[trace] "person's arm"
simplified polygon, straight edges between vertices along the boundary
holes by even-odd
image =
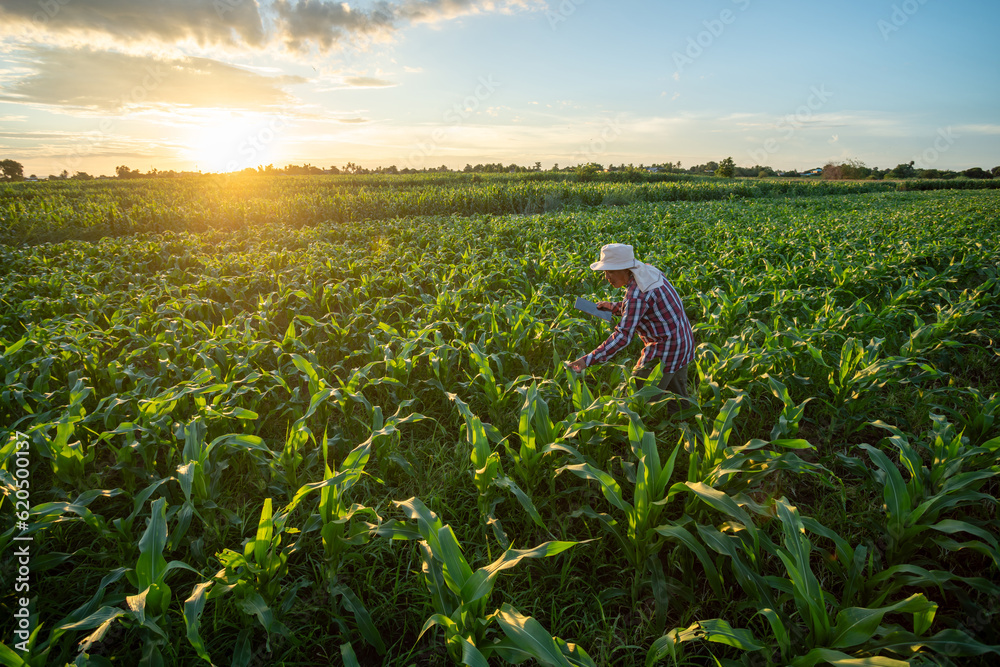
[[[629,289],[624,300],[615,305],[621,313],[622,319],[611,334],[603,343],[590,353],[574,362],[574,368],[581,366],[585,368],[597,363],[603,363],[614,356],[618,352],[630,343],[635,334],[638,324],[645,312],[647,305],[638,289],[633,285]]]
[[[597,303],[596,307],[600,310],[611,312],[614,315],[619,317],[622,315],[624,304],[624,299],[623,301],[617,302],[602,301]]]

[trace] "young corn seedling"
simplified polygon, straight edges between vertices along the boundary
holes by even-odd
[[[465,419],[465,430],[466,438],[471,447],[470,458],[473,464],[473,478],[478,494],[477,502],[481,515],[492,530],[497,540],[505,550],[509,545],[509,540],[500,522],[495,515],[495,507],[500,501],[495,492],[494,488],[502,488],[513,494],[535,524],[547,532],[548,528],[539,513],[530,497],[511,479],[503,474],[502,464],[498,453],[493,451],[490,444],[490,433],[495,441],[500,439],[499,433],[492,426],[483,424],[479,417],[473,415],[469,407],[454,394],[448,394]]]
[[[220,459],[218,451],[239,450],[264,454],[266,459],[273,459],[274,454],[267,448],[262,439],[256,436],[243,434],[229,434],[217,437],[210,442],[205,441],[207,427],[203,419],[196,418],[176,430],[176,435],[183,437],[182,463],[176,469],[176,476],[186,500],[176,513],[177,524],[171,536],[171,545],[174,549],[180,544],[189,526],[193,515],[197,515],[219,537],[219,527],[216,521],[216,512],[222,512],[230,522],[239,522],[233,511],[218,507],[215,501],[218,497],[220,480],[223,472],[228,466],[228,459]]]
[[[628,476],[634,485],[630,503],[619,484],[612,475],[587,462],[563,466],[556,471],[557,476],[566,470],[583,479],[597,481],[605,499],[624,515],[624,522],[607,513],[599,513],[586,505],[572,514],[595,519],[616,539],[634,573],[632,595],[634,600],[638,598],[639,588],[648,570],[655,576],[660,572],[655,566],[650,570],[650,562],[662,547],[662,540],[655,530],[660,523],[679,445],[675,447],[665,463],[661,463],[654,433],[646,430],[636,414],[622,405],[620,410],[629,416],[628,436],[635,461],[633,467],[627,467]],[[657,585],[653,591],[662,590]]]
[[[242,612],[257,619],[266,632],[266,649],[271,652],[271,633],[292,639],[292,632],[276,618],[275,608],[288,609],[301,586],[293,586],[279,603],[277,597],[282,589],[282,579],[287,573],[287,561],[294,544],[281,549],[281,537],[289,513],[273,514],[272,499],[267,497],[264,502],[254,539],[247,541],[242,554],[226,549],[216,555],[223,566],[210,580],[196,585],[184,605],[184,616],[188,640],[203,661],[213,664],[200,631],[200,624],[207,602],[233,592],[237,600],[236,605]]]
[[[154,666],[164,664],[160,648],[169,641],[168,631],[162,626],[167,619],[165,615],[170,605],[172,595],[171,588],[166,582],[168,574],[177,569],[185,569],[197,574],[196,570],[185,563],[178,561],[167,562],[162,555],[167,543],[166,499],[160,498],[152,503],[149,523],[138,544],[140,555],[134,568],[118,570],[119,576],[124,575],[138,592],[125,598],[129,610],[114,606],[104,606],[78,621],[63,624],[58,627],[60,631],[96,629],[80,643],[86,646],[101,639],[117,620],[142,628],[145,639],[140,664]],[[102,587],[110,583],[102,581]]]
[[[420,636],[435,626],[443,629],[448,654],[457,665],[484,666],[492,655],[516,664],[532,658],[545,665],[595,665],[582,648],[549,635],[539,623],[505,603],[500,608],[488,613],[489,599],[499,573],[515,566],[524,559],[554,556],[579,543],[550,541],[528,550],[509,549],[497,560],[473,572],[451,527],[445,524],[417,498],[394,502],[416,525],[395,521],[383,523],[375,532],[394,539],[419,539],[423,576],[435,612],[423,626]],[[490,631],[494,620],[506,637],[500,638],[492,637]]]
[[[710,494],[719,493],[706,487],[698,491],[714,508],[739,521],[740,528],[756,532],[750,517],[741,505],[760,515],[774,514],[782,524],[783,543],[778,546],[763,538],[758,543],[779,558],[788,578],[762,576],[756,552],[745,539],[711,527],[698,525],[697,534],[708,548],[719,554],[749,598],[747,605],[766,618],[775,644],[757,638],[748,630],[731,628],[723,620],[700,621],[685,629],[675,629],[656,642],[647,658],[647,664],[669,655],[679,659],[680,643],[698,639],[728,644],[749,652],[760,651],[766,663],[807,667],[823,663],[869,665],[904,665],[908,663],[881,654],[889,652],[908,658],[923,647],[950,655],[976,655],[992,650],[959,631],[944,630],[931,637],[926,636],[938,606],[920,593],[894,603],[873,607],[847,606],[853,590],[864,583],[855,579],[847,581],[844,596],[840,601],[823,588],[812,568],[814,550],[805,530],[835,538],[839,556],[850,556],[856,566],[866,558],[864,547],[852,551],[843,540],[811,519],[800,517],[796,508],[780,498],[770,510],[743,498],[719,497],[713,500]],[[697,554],[711,575],[721,574],[698,541],[692,539],[683,542]],[[890,614],[912,614],[912,632],[897,625],[883,625],[883,619]],[[780,662],[773,662],[773,648],[781,654]],[[857,567],[852,567],[851,577],[858,577]],[[794,613],[790,614],[783,607],[793,605]]]
[[[872,424],[892,433],[884,442],[898,449],[900,461],[910,478],[907,482],[897,467],[881,449],[865,444],[859,446],[867,452],[879,471],[875,475],[884,486],[883,492],[889,541],[887,559],[890,565],[906,562],[920,549],[934,545],[952,552],[967,548],[989,557],[996,567],[1000,567],[1000,549],[989,525],[969,516],[964,519],[942,518],[946,512],[951,513],[960,508],[977,506],[983,503],[997,505],[996,497],[978,490],[991,478],[1000,474],[1000,466],[982,466],[982,460],[995,460],[996,452],[1000,450],[1000,438],[989,441],[980,447],[969,447],[963,441],[963,437],[942,415],[931,415],[933,422],[931,445],[911,445],[906,435],[896,428],[880,421]],[[969,535],[976,539],[960,543],[950,536],[961,533]],[[925,464],[918,448],[925,450],[931,465]]]
[[[505,413],[507,401],[511,394],[513,388],[525,381],[532,379],[529,375],[522,375],[512,381],[502,385],[498,383],[491,367],[490,360],[494,359],[497,363],[499,372],[503,375],[502,365],[496,355],[486,356],[475,343],[471,343],[469,347],[471,356],[480,372],[472,381],[482,379],[482,386],[484,394],[487,400],[489,412],[492,423],[498,424],[502,422],[502,418]]]
[[[840,352],[840,357],[836,367],[826,366],[828,373],[827,380],[830,398],[819,397],[833,412],[834,426],[843,427],[848,434],[860,428],[859,417],[869,413],[874,402],[880,400],[877,390],[903,381],[896,370],[916,363],[902,357],[881,358],[883,339],[872,339],[866,347],[852,337],[845,341]],[[821,357],[817,360],[822,363]]]
[[[548,404],[540,394],[536,381],[527,388],[518,388],[518,392],[525,396],[525,400],[520,412],[518,432],[520,444],[517,450],[505,441],[504,445],[513,461],[515,471],[521,478],[527,488],[531,491],[536,487],[541,470],[541,463],[545,455],[557,450],[566,451],[552,446],[566,425],[566,421],[554,422],[549,417]]]
[[[358,446],[347,455],[339,470],[335,466],[331,468],[328,455],[328,441],[324,433],[323,445],[324,477],[322,481],[301,486],[285,510],[285,514],[289,514],[313,491],[320,490],[318,513],[311,515],[302,531],[303,535],[318,529],[321,535],[327,572],[327,587],[331,596],[341,601],[341,606],[352,613],[364,638],[383,655],[385,646],[381,636],[375,627],[366,608],[353,590],[339,580],[338,574],[345,555],[350,549],[367,543],[373,530],[382,520],[374,509],[354,503],[349,503],[348,492],[361,478],[371,454],[373,437]],[[375,523],[362,521],[366,517]]]
[[[744,490],[758,483],[766,476],[782,470],[798,473],[819,473],[825,471],[824,467],[803,461],[794,451],[779,452],[776,447],[788,450],[812,449],[812,445],[805,440],[790,438],[775,439],[769,442],[753,439],[741,446],[729,445],[734,423],[747,396],[741,392],[734,398],[728,399],[712,423],[710,432],[703,415],[695,415],[695,429],[683,428],[682,440],[689,455],[688,482],[699,483],[733,492]],[[685,509],[687,515],[697,518],[700,507],[697,497],[691,496]],[[772,433],[788,428],[788,421],[777,425]],[[796,413],[801,405],[791,409]]]

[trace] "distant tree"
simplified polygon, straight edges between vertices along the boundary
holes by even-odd
[[[886,178],[897,179],[904,179],[916,177],[916,171],[914,167],[914,161],[912,161],[907,164],[899,164],[885,175]]]
[[[120,165],[115,168],[116,174],[118,178],[122,179],[126,179],[139,178],[141,174],[138,169],[132,170],[128,166],[124,165]]]
[[[821,176],[824,180],[829,180],[850,179],[855,180],[866,179],[873,174],[873,169],[866,166],[864,162],[852,159],[838,165],[830,163],[824,166]]]
[[[70,178],[77,180],[92,180],[93,176],[85,172],[78,171]]]
[[[718,165],[714,172],[715,175],[719,177],[730,178],[735,178],[735,165],[732,157],[727,157]]]
[[[576,168],[577,179],[582,182],[586,182],[591,181],[595,178],[597,173],[603,171],[603,166],[595,163],[588,163],[590,164],[580,166]]]
[[[993,178],[1000,178],[1000,166],[995,166],[991,171]]]
[[[988,179],[992,178],[992,174],[986,171],[979,167],[973,167],[962,172],[962,174],[968,178],[979,179]]]
[[[826,164],[823,168],[821,175],[821,178],[825,180],[840,180],[844,178],[841,164],[833,164],[832,162]]]
[[[9,159],[0,161],[0,174],[2,174],[2,180],[7,181],[19,181],[23,180],[23,165],[15,160]]]

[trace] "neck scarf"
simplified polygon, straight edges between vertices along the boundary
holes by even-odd
[[[664,276],[659,270],[652,266],[638,261],[636,261],[636,266],[630,269],[640,291],[644,293],[662,285],[664,281]]]

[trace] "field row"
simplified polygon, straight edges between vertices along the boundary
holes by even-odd
[[[799,197],[963,188],[1000,188],[1000,182],[971,180],[949,181],[877,181],[855,182],[700,179],[630,183],[599,182],[577,183],[564,180],[539,180],[536,174],[521,175],[452,175],[442,183],[439,177],[271,177],[219,176],[170,180],[0,184],[0,242],[11,244],[47,242],[170,231],[199,233],[209,230],[231,230],[275,224],[294,227],[399,217],[437,215],[526,215],[590,207],[614,207],[643,202],[710,201],[750,198]]]
[[[716,664],[882,664],[989,660],[996,657],[1000,584],[997,506],[1000,469],[1000,399],[995,342],[1000,334],[1000,194],[991,191],[888,193],[654,202],[637,189],[637,203],[530,215],[403,216],[394,209],[336,224],[328,193],[302,194],[300,208],[268,223],[194,225],[158,186],[132,192],[145,211],[163,210],[163,233],[0,249],[0,444],[0,479],[5,489],[0,561],[12,566],[18,441],[29,442],[34,559],[32,664],[316,664],[321,661],[400,665],[533,658],[545,664]],[[683,298],[699,344],[691,378],[696,407],[675,418],[649,389],[634,395],[628,357],[573,377],[561,365],[602,341],[608,329],[571,309],[574,297],[613,298],[587,264],[610,241],[632,243],[642,259],[663,268]],[[192,200],[235,207],[241,193],[206,190]],[[584,200],[602,192],[582,185],[567,191]],[[447,190],[426,207],[454,207]],[[296,217],[311,198],[323,214]],[[16,655],[0,647],[0,663],[20,664]]]

